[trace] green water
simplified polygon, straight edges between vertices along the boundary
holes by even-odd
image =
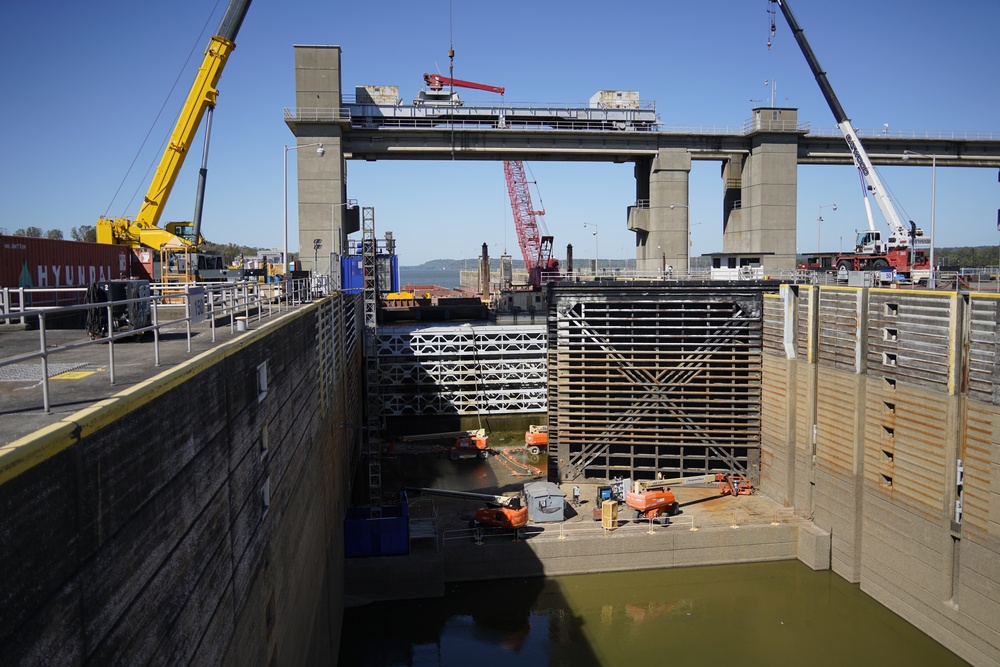
[[[968,664],[832,572],[814,572],[797,561],[487,582],[450,586],[444,598],[376,604],[345,611],[340,658],[341,666],[508,666],[637,667],[651,665],[733,665],[739,667],[762,665],[852,666],[857,665],[947,666]]]

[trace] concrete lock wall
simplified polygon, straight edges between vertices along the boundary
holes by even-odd
[[[359,350],[337,342],[354,323],[353,308],[336,299],[303,307],[19,442],[27,458],[20,474],[0,476],[0,512],[5,517],[0,554],[0,663],[13,664],[332,664],[336,662],[342,616],[343,530],[349,452],[357,448],[341,425],[360,421],[355,407],[344,400],[346,379],[359,374]]]
[[[0,662],[19,664],[191,663],[200,664],[335,664],[344,600],[343,525],[349,471],[356,462],[361,414],[359,305],[330,298],[297,310],[26,438],[19,468],[0,468],[0,563]],[[836,572],[975,665],[1000,662],[1000,356],[1000,297],[975,293],[788,286],[763,297],[761,432],[761,492],[787,506],[813,511],[819,540],[829,530],[832,546],[815,548],[817,563],[827,553]],[[577,568],[573,554],[554,545],[552,574]],[[702,562],[710,551],[648,561],[656,567]],[[793,546],[770,557],[793,557]]]
[[[762,486],[770,496],[791,506],[813,507],[816,524],[832,533],[832,569],[974,665],[994,665],[1000,660],[1000,449],[997,426],[1000,397],[1000,307],[997,295],[886,289],[795,287],[765,297],[765,341],[762,452]]]

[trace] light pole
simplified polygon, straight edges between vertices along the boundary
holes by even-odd
[[[316,275],[316,266],[318,262],[318,251],[322,246],[322,239],[318,238],[313,240],[314,256],[314,260],[313,275]]]
[[[596,276],[599,264],[599,240],[598,233],[599,229],[597,223],[586,223],[582,223],[585,228],[589,227],[593,227],[594,231],[592,233],[595,239],[595,278]]]
[[[691,234],[691,228],[690,220],[688,217],[687,241],[688,241],[686,250],[683,257],[686,258],[686,271],[684,275],[690,275],[691,268],[690,255],[690,251],[692,243]],[[672,210],[676,208],[682,208],[690,210],[688,205],[672,202],[666,207]],[[682,258],[679,254],[674,263]],[[678,265],[678,272],[680,269]]]
[[[284,145],[283,160],[283,254],[282,258],[283,266],[283,277],[287,277],[288,272],[288,209],[287,176],[287,155],[289,151],[316,146],[316,152],[319,157],[323,157],[325,150],[322,143],[317,142],[289,147],[290,146]]]
[[[930,273],[928,279],[928,287],[932,289],[936,287],[935,272],[935,253],[934,249],[935,237],[935,229],[936,165],[936,155],[928,155],[909,150],[904,150],[902,158],[905,162],[912,155],[931,159],[932,175],[931,197],[930,230]],[[915,246],[915,237],[912,242]]]
[[[833,212],[837,210],[837,205],[838,204],[834,203],[829,205],[819,205],[818,209],[817,222],[817,244],[816,251],[818,255],[821,251],[820,240],[820,227],[823,220],[821,214],[822,209],[828,207],[832,208]]]

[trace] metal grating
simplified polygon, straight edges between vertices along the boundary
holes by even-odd
[[[340,306],[339,317],[342,329],[341,344],[339,350],[341,361],[340,368],[353,367],[361,351],[359,345],[359,323],[357,315],[360,311],[359,302],[361,294],[350,295],[340,292],[338,300]],[[345,393],[344,399],[346,424],[353,425],[360,424],[363,418],[363,406],[362,402],[364,378],[358,373],[351,373],[345,380]],[[350,426],[357,435],[361,431],[354,426]]]
[[[952,382],[952,327],[956,317],[955,297],[950,293],[925,293],[897,290],[869,290],[867,329],[867,371],[869,375],[886,377],[947,390]]]
[[[332,300],[328,300],[319,306],[317,320],[317,339],[319,344],[320,376],[319,386],[321,403],[325,406],[329,403],[337,374],[338,366],[335,351],[337,337],[336,332],[339,324],[335,315],[337,311]]]
[[[0,367],[0,381],[20,382],[25,381],[41,381],[42,371],[42,363],[32,363],[13,364]],[[52,378],[66,372],[70,372],[88,365],[88,362],[76,363],[58,363],[48,362],[47,367],[47,377]]]
[[[814,309],[818,307],[819,299],[819,288],[812,287],[808,288],[800,286],[798,294],[795,340],[796,355],[799,359],[813,361],[812,356],[815,352],[815,338],[817,334],[812,326]]]
[[[861,362],[860,342],[863,321],[862,302],[864,294],[860,288],[829,288],[820,290],[819,297],[818,340],[817,355],[819,362],[824,365],[858,373]]]
[[[784,311],[785,303],[780,294],[767,294],[764,298],[763,348],[766,353],[783,357],[787,356],[784,345],[785,322]]]
[[[562,480],[627,478],[647,479],[693,473],[731,471],[756,476],[761,430],[761,366],[763,289],[730,285],[670,288],[637,285],[592,287],[561,285],[551,287],[549,333],[550,349],[549,396],[550,454],[558,458],[559,476]]]
[[[970,397],[991,404],[1000,404],[1000,303],[997,299],[980,295],[974,295],[970,298],[968,333],[969,338],[966,369],[968,393]]]
[[[539,413],[546,411],[546,339],[544,326],[508,326],[463,324],[450,326],[381,327],[379,333],[383,377],[382,396],[385,416],[430,415]]]

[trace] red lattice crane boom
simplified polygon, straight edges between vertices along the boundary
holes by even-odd
[[[504,170],[516,231],[531,286],[540,286],[544,277],[558,272],[558,260],[552,257],[553,236],[541,235],[536,216],[544,216],[544,210],[535,210],[532,202],[522,161],[504,161]]]
[[[558,260],[552,257],[553,237],[540,234],[537,216],[544,216],[544,210],[535,210],[532,202],[522,161],[504,161],[504,172],[519,244],[531,285],[536,288],[546,279],[557,277],[559,268]],[[505,94],[505,88],[447,77],[437,74],[424,73],[424,81],[431,90],[437,92],[447,85]]]

